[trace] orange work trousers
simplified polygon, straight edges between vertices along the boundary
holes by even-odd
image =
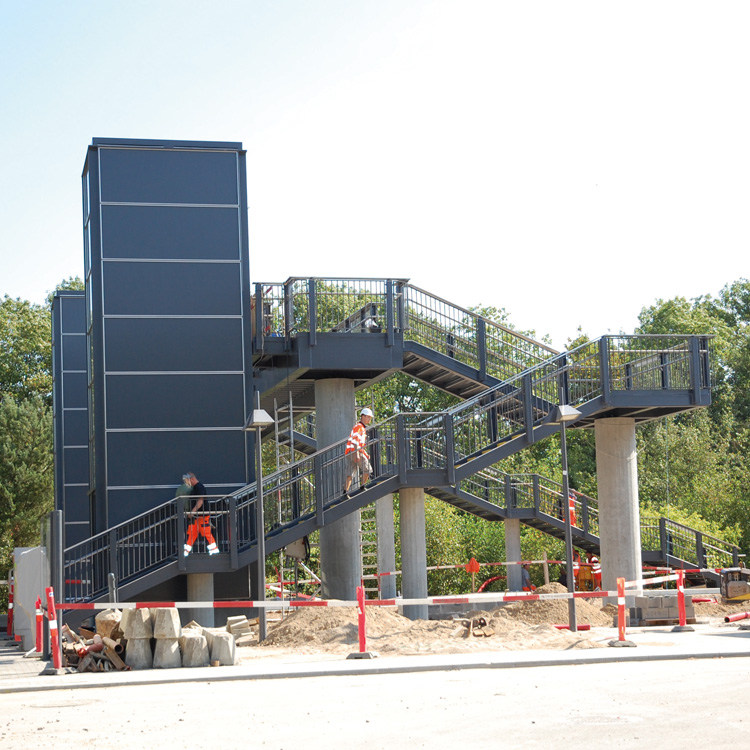
[[[208,545],[215,545],[216,543],[211,530],[210,520],[208,516],[200,516],[193,521],[188,528],[186,545],[191,548],[197,539],[199,534],[204,537]]]

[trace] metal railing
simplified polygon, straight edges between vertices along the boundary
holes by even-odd
[[[707,337],[684,336],[605,337],[531,367],[482,394],[440,414],[400,414],[372,428],[368,446],[372,457],[374,483],[394,476],[407,481],[407,472],[418,470],[445,471],[443,486],[451,486],[455,466],[470,464],[473,459],[541,425],[555,404],[568,403],[577,406],[599,397],[606,399],[616,390],[657,390],[709,388],[710,382],[710,354]],[[91,599],[107,589],[107,574],[114,571],[119,585],[177,559],[185,532],[184,508],[175,499],[65,551],[66,599]],[[265,533],[270,536],[316,515],[321,524],[325,510],[345,500],[343,490],[348,469],[344,440],[263,477]],[[207,503],[215,525],[215,536],[220,550],[232,554],[233,562],[256,543],[254,483],[228,496],[209,497]],[[516,507],[533,507],[550,516],[563,519],[558,486],[548,480],[532,482],[519,478],[511,479]],[[504,479],[481,463],[476,466],[479,473],[470,480],[479,498],[502,497]],[[598,535],[598,510],[593,500],[581,498],[580,517],[585,532]],[[322,306],[337,313],[324,319],[329,328],[351,318],[353,304],[329,301]],[[712,560],[726,554],[719,540],[704,538],[702,550]],[[302,304],[285,295],[283,305],[303,309]],[[386,299],[393,301],[395,283],[385,284]],[[672,548],[682,538],[677,528],[671,530]],[[382,294],[383,288],[369,289],[371,294]]]
[[[291,278],[283,283],[260,283],[255,286],[253,323],[255,351],[263,351],[265,337],[292,336],[301,332],[316,333],[326,332],[347,333],[402,333],[405,340],[412,341],[502,380],[548,359],[556,350],[515,331],[409,284],[404,279],[343,279]]]

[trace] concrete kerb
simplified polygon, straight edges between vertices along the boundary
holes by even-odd
[[[220,681],[257,680],[364,675],[374,674],[378,675],[471,669],[505,669],[550,666],[579,666],[619,662],[668,661],[691,659],[737,658],[750,656],[750,633],[725,633],[697,631],[680,640],[680,647],[668,650],[668,646],[655,646],[653,642],[656,635],[670,636],[669,631],[647,629],[634,635],[640,639],[647,639],[642,648],[635,650],[590,649],[573,652],[526,651],[522,652],[498,652],[475,654],[451,654],[387,657],[372,661],[350,660],[341,655],[322,658],[318,654],[314,662],[279,662],[212,668],[208,670],[162,670],[98,673],[73,673],[47,677],[39,672],[45,662],[38,661],[34,670],[27,679],[10,680],[5,676],[6,666],[0,664],[0,693],[134,685],[171,684],[188,681]],[[719,648],[709,640],[718,635],[731,636],[732,645]],[[742,647],[733,646],[739,636]]]

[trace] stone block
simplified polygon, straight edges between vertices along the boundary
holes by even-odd
[[[182,630],[182,635],[179,641],[182,652],[182,667],[204,667],[209,665],[209,650],[206,638],[200,630],[189,628]]]
[[[178,668],[182,667],[182,656],[180,650],[179,643],[177,638],[161,638],[156,641],[153,657],[153,668]]]
[[[150,610],[145,608],[132,610],[126,621],[126,629],[124,632],[124,636],[128,641],[132,639],[144,639],[153,637],[153,628]]]
[[[128,639],[125,658],[125,663],[134,670],[151,669],[153,665],[153,656],[151,648],[151,637],[147,638],[136,638]]]
[[[234,638],[231,633],[223,632],[213,632],[209,644],[209,656],[212,663],[218,661],[220,665],[233,665],[239,662],[236,651]]]
[[[178,610],[175,608],[158,608],[153,611],[153,637],[158,640],[163,639],[175,639],[180,637],[181,633],[181,624]]]

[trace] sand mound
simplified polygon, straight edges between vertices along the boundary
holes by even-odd
[[[568,611],[565,599],[540,602],[521,602],[499,607],[490,612],[476,610],[466,614],[469,618],[484,617],[488,624],[484,632],[471,633],[457,620],[410,620],[389,607],[367,607],[366,612],[367,649],[390,655],[410,655],[432,653],[459,653],[494,650],[597,648],[605,645],[592,639],[589,633],[573,633],[553,627],[554,623],[567,624]],[[278,623],[270,626],[267,638],[258,651],[279,649],[300,654],[327,653],[334,654],[354,652],[359,648],[358,620],[356,607],[304,607],[296,610]],[[585,601],[577,601],[578,622],[612,627],[612,617]],[[543,593],[561,593],[566,591],[557,583],[545,587]]]

